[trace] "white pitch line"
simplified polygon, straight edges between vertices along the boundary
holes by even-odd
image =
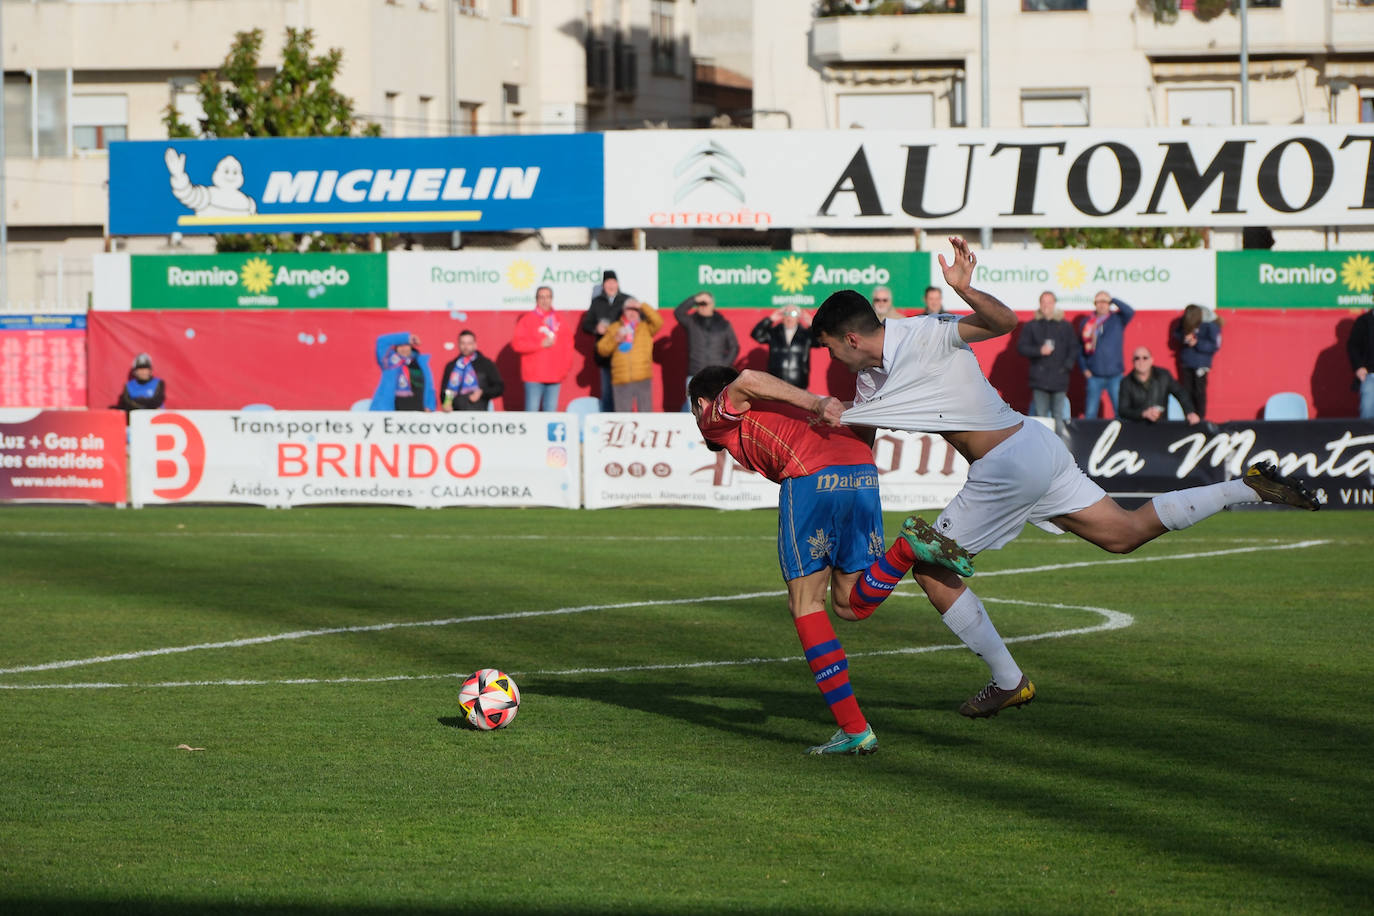
[[[0,675],[4,675],[63,669],[196,651],[245,647],[276,642],[347,633],[376,632],[403,628],[445,626],[458,624],[575,614],[593,611],[731,601],[786,595],[786,591],[776,590],[728,595],[576,606],[539,611],[527,611],[427,620],[305,630],[225,641],[142,650],[104,656],[65,660],[0,669]],[[982,577],[1020,574],[1126,563],[1205,558],[1270,550],[1300,549],[1330,543],[1325,540],[1310,540],[1281,545],[1245,547],[1165,556],[1094,560],[987,572]],[[0,685],[0,689],[32,689],[25,685]]]
[[[439,674],[366,677],[264,679],[233,679],[140,683],[94,682],[59,684],[0,685],[0,690],[46,690],[252,686],[274,686],[364,684],[467,678],[471,672],[453,672]],[[512,670],[511,675],[521,677],[553,677],[744,666],[804,661],[804,656],[783,656],[642,665],[523,671]],[[1006,642],[1027,642],[1109,631],[1128,627],[1134,623],[1132,615],[1104,608],[1019,600],[989,598],[988,602],[1091,612],[1102,616],[1105,621],[1096,625],[1007,638]],[[846,653],[849,658],[911,655],[966,648],[960,643],[933,645]],[[727,600],[727,595],[709,600]]]

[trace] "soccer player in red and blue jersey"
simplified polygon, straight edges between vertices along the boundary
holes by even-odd
[[[689,386],[689,399],[699,427],[710,448],[727,451],[742,466],[780,484],[778,541],[779,561],[788,590],[789,607],[809,665],[839,728],[828,742],[808,749],[808,754],[869,754],[877,750],[877,738],[860,710],[849,680],[847,659],[826,612],[826,593],[829,588],[837,616],[852,620],[866,618],[903,578],[916,560],[911,545],[901,538],[885,553],[878,476],[870,446],[847,428],[817,425],[828,401],[762,372],[712,365],[695,374]]]

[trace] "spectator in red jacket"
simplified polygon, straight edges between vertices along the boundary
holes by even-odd
[[[536,292],[534,309],[521,317],[517,322],[512,341],[512,348],[521,355],[521,374],[525,391],[525,411],[557,411],[561,383],[570,371],[573,357],[573,334],[576,324],[559,318],[553,307],[553,290],[547,286],[540,286]]]

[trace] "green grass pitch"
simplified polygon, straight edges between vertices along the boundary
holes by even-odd
[[[838,623],[857,696],[881,743],[868,758],[807,758],[801,751],[834,731],[788,620],[770,512],[173,508],[141,511],[13,506],[0,513],[0,909],[7,913],[697,913],[1366,913],[1374,896],[1374,652],[1374,513],[1230,512],[1122,557],[1029,529],[1012,545],[979,558],[974,585],[1041,693],[1034,704],[987,721],[966,721],[953,710],[987,678],[981,661],[959,648],[909,580],[868,622]],[[486,734],[455,726],[460,676],[489,665],[515,675],[524,703],[511,728]]]

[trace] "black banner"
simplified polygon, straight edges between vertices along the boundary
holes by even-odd
[[[1070,421],[1062,427],[1068,445],[1080,467],[1112,496],[1127,506],[1167,491],[1216,482],[1240,476],[1250,464],[1273,460],[1284,474],[1295,475],[1308,483],[1318,494],[1327,509],[1374,509],[1374,421],[1352,419],[1281,422],[1238,422],[1190,426],[1182,422],[1151,423],[1092,420]]]

